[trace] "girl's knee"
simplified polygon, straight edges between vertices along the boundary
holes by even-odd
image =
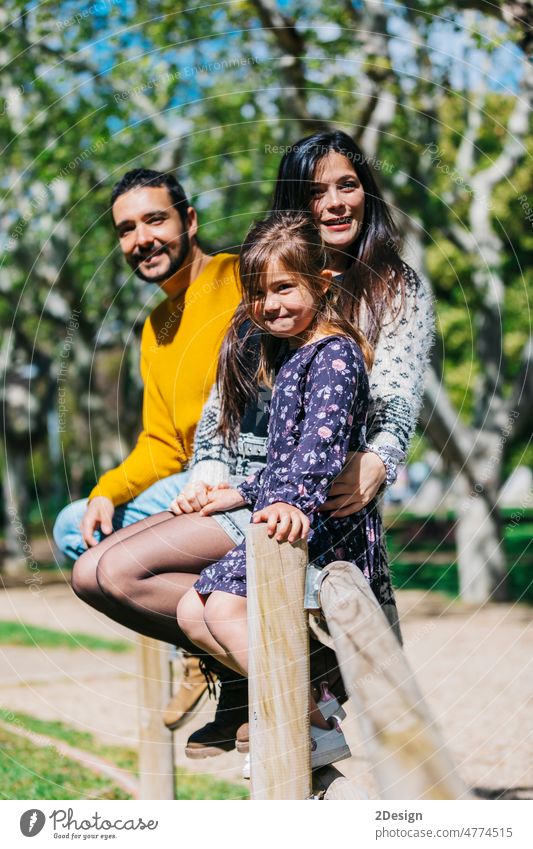
[[[209,597],[206,603],[204,613],[204,621],[213,638],[225,648],[236,627],[240,629],[243,620],[246,616],[246,599],[229,593],[219,592],[214,592]]]
[[[202,602],[195,590],[189,590],[180,601],[177,607],[177,622],[180,629],[194,642],[203,634],[205,634],[204,607]]]

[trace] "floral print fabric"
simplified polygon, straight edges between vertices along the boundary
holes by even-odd
[[[361,350],[354,340],[343,336],[330,336],[288,352],[275,380],[269,419],[266,465],[237,487],[254,511],[279,501],[293,504],[309,516],[311,525],[308,541],[310,563],[319,568],[339,559],[352,561],[362,570],[380,603],[389,603],[393,598],[382,542],[383,532],[379,513],[374,502],[355,515],[343,518],[334,518],[316,511],[326,500],[332,483],[344,467],[348,452],[365,450],[366,419],[369,397],[369,387]],[[246,596],[246,557],[244,541],[216,563],[203,570],[194,587],[200,594],[208,594],[216,590]]]

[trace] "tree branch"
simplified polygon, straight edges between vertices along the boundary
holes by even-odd
[[[313,132],[330,129],[330,122],[313,117],[307,107],[306,99],[307,83],[304,64],[302,58],[306,52],[306,43],[296,29],[294,19],[288,17],[281,12],[273,0],[251,0],[252,4],[256,9],[263,28],[270,31],[274,37],[283,56],[279,66],[279,72],[285,83],[285,92],[295,116],[301,124],[304,132]]]

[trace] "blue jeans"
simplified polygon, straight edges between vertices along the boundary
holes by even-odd
[[[187,482],[188,478],[188,472],[184,471],[159,480],[135,498],[116,508],[113,519],[113,530],[118,530],[154,514],[168,509],[170,503]],[[59,514],[54,525],[53,532],[54,541],[59,550],[75,561],[87,548],[82,538],[80,524],[89,499],[81,499],[66,506]],[[104,535],[96,530],[96,536],[100,542]]]

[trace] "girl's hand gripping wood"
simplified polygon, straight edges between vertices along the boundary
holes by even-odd
[[[299,539],[306,539],[310,528],[310,523],[308,517],[300,510],[295,506],[282,502],[277,502],[262,509],[254,513],[253,518],[254,523],[267,522],[267,532],[269,537],[275,537],[276,541],[281,542],[287,540],[292,543]]]

